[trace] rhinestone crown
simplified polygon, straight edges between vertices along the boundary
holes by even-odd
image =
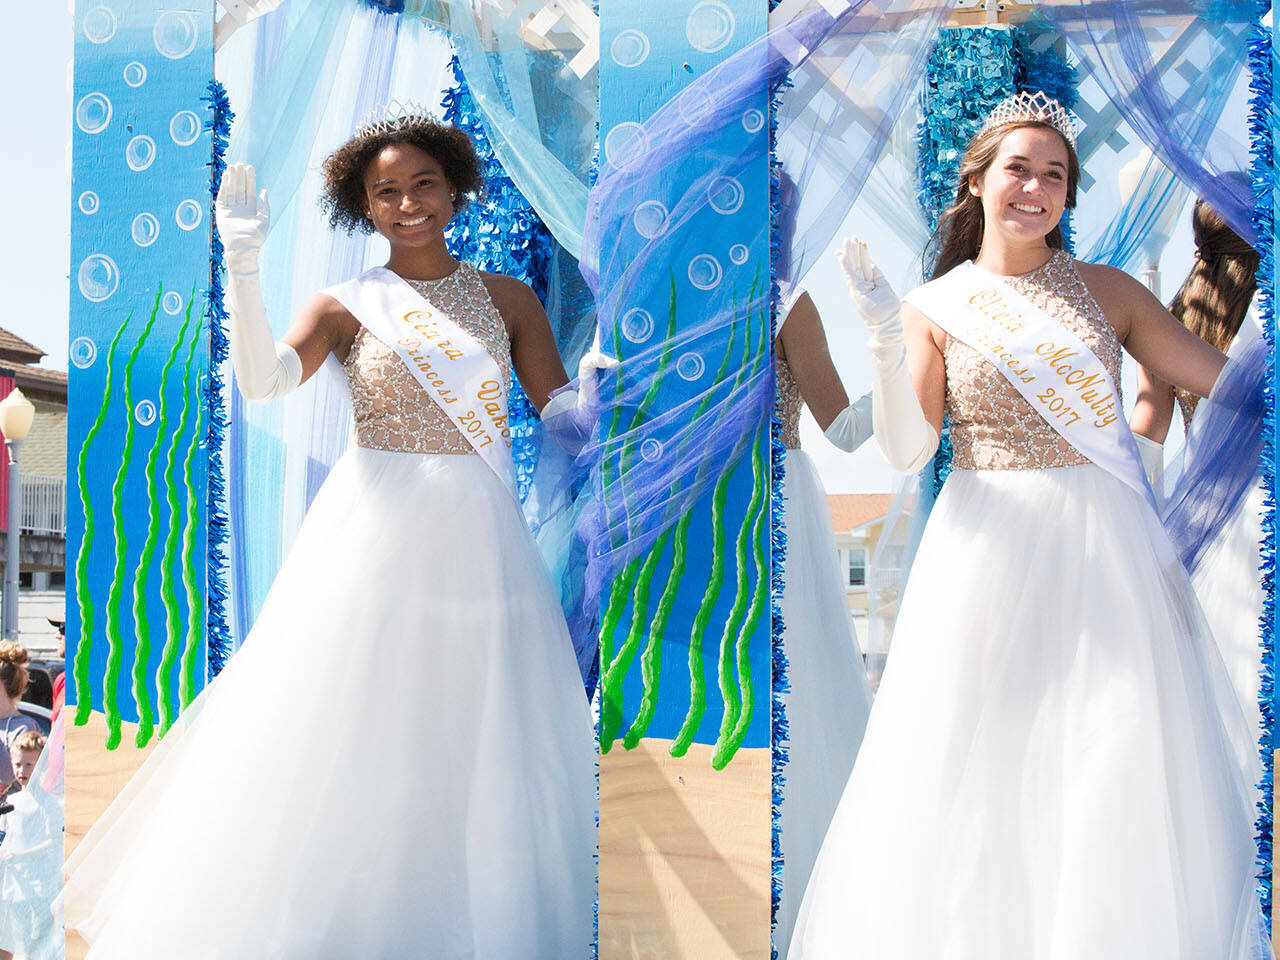
[[[427,121],[438,122],[436,116],[424,106],[413,100],[401,101],[394,99],[386,103],[375,106],[363,119],[355,131],[354,137],[362,137],[373,134],[392,132],[412,123]]]
[[[1032,121],[1047,124],[1062,135],[1074,152],[1076,148],[1076,135],[1074,123],[1068,111],[1057,101],[1041,91],[1033,93],[1021,92],[1000,102],[987,117],[979,131],[979,135],[992,129],[1012,123]]]

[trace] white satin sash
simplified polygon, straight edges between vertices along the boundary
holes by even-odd
[[[507,384],[498,365],[478,340],[418,293],[410,284],[385,267],[376,267],[353,279],[323,290],[349,310],[377,339],[390,347],[477,453],[487,463],[516,497],[516,485],[508,415]]]
[[[967,261],[903,298],[956,338],[982,354],[1054,430],[1084,456],[1141,494],[1155,508],[1155,501],[1122,409],[1119,392],[1101,360],[1073,333],[1063,327],[1047,313],[999,279]]]

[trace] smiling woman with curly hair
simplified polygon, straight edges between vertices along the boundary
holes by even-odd
[[[594,894],[594,754],[591,716],[560,604],[516,499],[505,393],[514,373],[553,434],[564,421],[585,430],[574,391],[549,395],[568,381],[542,306],[526,284],[452,259],[444,235],[457,210],[484,190],[474,147],[461,131],[416,114],[368,123],[326,159],[323,205],[334,229],[379,233],[391,248],[387,264],[311,296],[279,343],[273,343],[259,287],[258,261],[269,219],[266,191],[259,193],[251,166],[228,168],[215,207],[228,273],[231,354],[238,389],[251,401],[281,397],[334,357],[350,391],[355,440],[324,481],[240,652],[183,716],[116,806],[90,831],[70,864],[66,917],[92,944],[96,958],[249,957],[411,957],[572,960],[589,956]],[[374,652],[396,667],[387,674],[360,666]]]
[[[371,234],[377,230],[369,215],[364,174],[370,163],[385,148],[398,144],[411,145],[431,157],[439,166],[454,195],[454,213],[461,211],[472,198],[479,199],[483,196],[484,184],[479,161],[470,138],[459,129],[427,118],[416,116],[390,129],[376,129],[359,133],[328,156],[323,164],[324,188],[321,203],[332,229]]]

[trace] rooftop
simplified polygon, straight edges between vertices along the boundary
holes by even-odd
[[[832,518],[834,531],[847,532],[886,515],[891,499],[891,494],[831,494],[827,496],[828,506]]]

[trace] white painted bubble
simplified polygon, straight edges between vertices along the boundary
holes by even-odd
[[[647,200],[638,205],[633,215],[633,222],[636,230],[643,238],[652,239],[659,236],[665,232],[669,213],[664,204],[655,200]]]
[[[175,114],[171,119],[169,126],[170,135],[175,144],[182,146],[192,145],[201,135],[201,123],[199,117],[193,112],[189,110],[183,110]]]
[[[158,221],[150,212],[144,212],[135,216],[131,225],[131,236],[134,243],[140,247],[150,246],[158,238],[160,229]]]
[[[194,17],[188,13],[169,10],[161,13],[157,19],[153,29],[153,40],[157,51],[167,58],[176,60],[186,56],[194,50],[198,37],[198,28]]]
[[[640,456],[647,462],[653,462],[657,460],[662,456],[663,450],[663,445],[657,439],[649,438],[640,443]]]
[[[157,409],[155,404],[150,400],[144,399],[136,404],[134,408],[134,416],[137,423],[142,426],[148,426],[157,420]]]
[[[145,83],[147,76],[147,71],[145,65],[138,61],[132,61],[124,67],[123,74],[124,81],[131,87],[138,87]]]
[[[175,221],[182,230],[192,230],[200,225],[203,215],[202,207],[194,200],[188,199],[180,202],[175,209]]]
[[[699,355],[693,352],[684,354],[677,359],[676,370],[679,376],[687,381],[694,381],[700,378],[705,370],[705,364],[703,358]]]
[[[115,35],[117,27],[117,20],[113,11],[105,6],[98,6],[86,11],[82,21],[82,29],[85,36],[91,43],[98,44],[106,43]]]
[[[605,153],[608,163],[619,169],[626,169],[635,166],[649,154],[649,146],[646,134],[640,122],[625,121],[613,127],[605,136]]]
[[[741,184],[736,178],[724,176],[717,176],[708,187],[708,201],[713,210],[720,214],[727,215],[735,213],[741,208],[745,198],[745,192]]]
[[[165,312],[170,315],[175,315],[181,312],[184,305],[182,296],[174,291],[169,291],[164,294],[161,299],[161,305]]]
[[[743,244],[734,244],[729,251],[729,257],[732,263],[737,265],[741,265],[745,263],[749,255],[749,250],[747,246]]]
[[[86,190],[79,195],[77,202],[78,207],[83,214],[92,215],[98,211],[100,204],[99,197],[95,192]]]
[[[650,52],[650,42],[646,34],[639,30],[633,29],[627,29],[620,32],[614,39],[610,46],[610,54],[615,63],[622,67],[629,68],[638,66],[646,60]]]
[[[85,298],[93,302],[101,302],[110,297],[118,287],[120,277],[117,266],[111,258],[103,254],[93,254],[85,258],[78,269],[77,278],[79,290]]]
[[[723,270],[718,260],[710,254],[699,254],[690,261],[688,269],[688,276],[691,284],[699,290],[711,290],[719,284],[723,275]]]
[[[760,110],[752,108],[745,111],[742,117],[742,127],[749,133],[755,133],[763,128],[765,121],[764,114]]]
[[[648,340],[653,331],[653,320],[651,315],[645,310],[641,308],[632,308],[623,315],[620,322],[620,327],[623,337],[633,343],[642,343]]]
[[[710,93],[703,86],[699,85],[688,88],[679,96],[678,107],[681,115],[685,122],[691,125],[695,125],[704,121],[714,113],[715,103]]]
[[[85,95],[77,104],[75,112],[76,123],[79,129],[88,134],[98,134],[107,128],[112,116],[112,105],[109,99],[103,94],[99,92],[93,92]]]
[[[97,353],[96,344],[90,338],[81,336],[74,339],[69,345],[69,360],[76,368],[83,369],[90,367],[96,359]]]
[[[697,50],[708,53],[719,51],[728,45],[733,36],[735,28],[735,20],[730,8],[719,0],[704,0],[694,6],[686,19],[685,30],[687,41]]]
[[[140,172],[150,167],[156,158],[156,148],[154,140],[150,137],[145,135],[136,135],[126,145],[125,156],[128,167],[135,172]]]

